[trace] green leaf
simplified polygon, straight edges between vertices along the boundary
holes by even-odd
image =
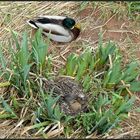
[[[14,40],[16,44],[16,48],[19,50],[20,49],[20,45],[19,45],[16,33],[13,31],[11,31],[12,35],[12,37]]]
[[[0,119],[17,119],[17,118],[14,114],[4,113],[5,114],[0,114]]]
[[[16,97],[12,96],[11,98],[12,98],[14,108],[17,109],[20,107],[20,103],[17,101]]]
[[[119,108],[117,109],[116,114],[122,114],[122,113],[126,113],[131,110],[130,110],[136,98],[135,98],[135,96],[132,96],[131,99],[129,99],[129,100],[127,99],[127,96],[126,98],[125,101],[123,101]],[[128,100],[128,101],[127,101]]]
[[[115,62],[114,63],[111,69],[112,71],[110,76],[109,83],[112,83],[117,84],[121,79],[120,80],[121,76],[121,62],[122,61],[118,60]]]
[[[101,45],[100,43],[99,54],[100,60],[100,64],[104,64],[107,60],[109,55],[112,55],[116,49],[116,45],[115,47],[114,43],[109,42],[105,47],[101,46]],[[103,44],[102,43],[102,45],[103,45]]]
[[[49,121],[45,121],[45,122],[40,123],[27,127],[31,129],[28,130],[38,128],[45,126],[47,126],[50,122]]]
[[[60,119],[60,116],[56,116],[54,116],[59,114],[60,115],[59,111],[60,111],[59,108],[59,106],[58,108],[56,104],[57,102],[60,97],[61,96],[59,96],[55,98],[53,98],[49,95],[46,101],[46,104],[48,113],[48,117],[54,119]]]
[[[112,70],[109,70],[105,76],[103,82],[103,87],[106,87],[109,82],[109,81],[111,77]]]
[[[2,66],[3,69],[6,69],[6,62],[2,52],[2,45],[0,43],[0,62]]]
[[[54,113],[55,119],[60,121],[61,117],[61,114],[60,107],[57,105],[54,110]]]
[[[48,47],[48,44],[44,43],[42,35],[42,30],[40,29],[36,32],[33,42],[32,40],[33,52],[34,58],[36,62],[39,67],[38,70],[42,70],[40,72],[46,68],[46,59]]]
[[[23,39],[21,45],[21,47],[17,55],[18,57],[19,66],[20,64],[22,69],[28,64],[28,62],[30,56],[28,50],[27,38],[27,34],[25,32],[23,35]]]
[[[28,73],[29,75],[31,65],[25,65],[23,70],[23,74],[24,82],[25,83],[28,77]]]
[[[1,101],[2,99],[2,104],[5,110],[13,115],[13,116],[17,118],[17,116],[11,108],[6,102],[6,100],[5,102],[2,98]]]
[[[85,62],[82,58],[81,61],[79,58],[77,65],[78,63],[78,68],[76,76],[77,79],[80,80],[86,70],[87,65],[86,60]]]
[[[130,89],[132,92],[136,92],[140,91],[140,81],[136,81],[138,82],[131,82],[130,87]]]
[[[91,71],[92,73],[94,69],[96,64],[95,59],[94,57],[91,57],[90,64],[89,63],[89,68]]]
[[[6,82],[1,82],[0,84],[0,88],[5,87],[10,85],[10,82],[8,81]]]
[[[90,75],[88,73],[85,77],[84,75],[83,83],[82,81],[85,92],[89,91],[89,90],[91,86],[92,81]]]
[[[124,71],[122,79],[126,82],[132,81],[133,80],[138,76],[139,72],[138,67],[138,63],[136,62],[131,62],[126,68]]]
[[[74,76],[77,71],[77,55],[76,54],[72,54],[67,58],[66,69],[66,74],[70,76]]]

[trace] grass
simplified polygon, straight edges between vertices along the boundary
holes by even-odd
[[[2,4],[4,19],[3,21],[4,27],[1,32],[2,36],[0,55],[1,65],[2,63],[0,74],[2,78],[0,85],[3,90],[1,98],[1,119],[6,119],[13,120],[13,131],[6,130],[10,132],[7,136],[8,138],[18,130],[20,131],[18,137],[26,136],[27,137],[42,137],[46,138],[58,136],[61,137],[96,137],[103,136],[111,132],[118,127],[120,128],[120,124],[129,117],[130,110],[133,106],[135,99],[133,96],[133,92],[139,91],[139,83],[136,79],[139,74],[138,67],[139,69],[139,62],[133,62],[134,58],[125,64],[124,63],[125,60],[121,51],[118,47],[118,45],[131,53],[128,46],[132,44],[135,46],[132,40],[130,44],[127,40],[117,43],[109,42],[105,44],[101,35],[98,44],[94,44],[95,50],[93,47],[84,37],[70,44],[71,48],[67,45],[61,45],[62,49],[57,47],[57,43],[52,45],[49,40],[45,40],[41,37],[40,30],[33,38],[29,33],[30,29],[31,28],[27,27],[29,30],[23,29],[23,25],[25,24],[24,19],[30,18],[41,13],[48,14],[61,14],[65,13],[74,17],[79,17],[78,14],[84,10],[92,7],[95,12],[97,7],[101,13],[97,20],[98,22],[100,19],[103,24],[113,13],[117,13],[117,16],[120,20],[122,16],[126,17],[126,13],[124,16],[124,11],[127,11],[126,7],[128,6],[130,18],[133,17],[134,3],[111,3],[85,2],[76,4],[72,2],[66,3],[61,3],[60,7],[56,4],[53,9],[49,10],[49,7],[54,4],[50,2],[49,4],[42,7],[43,2],[29,4],[28,2],[23,4],[16,2],[16,6],[12,5],[8,8],[14,12],[10,12],[6,10],[7,6],[3,2]],[[54,94],[47,92],[42,89],[42,77],[50,79],[54,79],[56,75],[61,75],[74,76],[77,82],[81,83],[86,94],[90,97],[90,101],[88,107],[89,112],[80,114],[75,117],[71,116],[66,116],[61,112],[58,104],[57,103],[58,98],[53,98],[49,95]],[[91,22],[89,17],[93,15],[88,15],[88,18],[79,19],[84,27],[83,33],[88,28],[92,29],[91,23],[89,27],[88,26]],[[17,20],[19,16],[24,16],[22,21]],[[18,15],[15,11],[19,12],[22,10],[21,14]],[[9,29],[13,30],[11,40],[11,33]],[[26,30],[23,34],[18,32]],[[79,43],[83,41],[83,46]],[[80,54],[76,49],[80,49]],[[64,63],[59,63],[62,59]],[[73,8],[73,11],[67,10]],[[63,54],[60,57],[59,52]],[[114,9],[109,5],[113,5]],[[105,11],[109,8],[109,12]],[[64,52],[68,52],[67,56]],[[8,22],[12,19],[11,23]],[[119,9],[117,7],[121,5]],[[87,25],[84,25],[86,21]],[[31,8],[33,5],[34,9]],[[85,47],[84,43],[87,44]],[[59,57],[60,61],[57,60]],[[88,49],[83,49],[88,47]]]
[[[2,100],[2,106],[4,111],[0,117],[4,119],[8,119],[8,118],[20,120],[20,114],[18,112],[23,108],[23,104],[16,100],[18,99],[24,98],[24,103],[33,114],[28,114],[26,111],[26,119],[34,124],[28,123],[24,126],[29,125],[32,125],[26,128],[22,133],[23,134],[28,131],[33,129],[37,133],[41,135],[42,133],[45,138],[46,127],[52,123],[54,125],[58,124],[62,125],[66,132],[61,132],[64,137],[68,137],[72,134],[68,130],[74,131],[81,127],[80,132],[83,132],[84,136],[77,136],[80,137],[84,137],[93,133],[93,132],[97,132],[97,135],[101,135],[107,132],[113,128],[118,126],[120,122],[127,118],[132,106],[135,100],[134,96],[128,94],[133,91],[140,91],[138,84],[140,83],[135,80],[139,73],[138,68],[138,64],[133,62],[129,64],[125,67],[121,67],[122,58],[119,51],[116,47],[114,43],[108,42],[105,47],[102,42],[102,36],[100,37],[99,44],[99,48],[93,53],[91,48],[87,48],[81,55],[75,54],[70,54],[68,58],[64,67],[60,69],[61,74],[74,77],[78,81],[83,81],[81,83],[86,94],[89,94],[90,98],[88,108],[88,112],[80,114],[74,117],[65,115],[60,109],[58,102],[59,97],[53,98],[49,92],[44,90],[42,86],[42,82],[41,77],[48,78],[46,73],[49,73],[46,59],[49,55],[47,52],[49,44],[44,42],[41,34],[41,30],[38,30],[35,35],[35,36],[31,41],[32,47],[29,52],[28,45],[28,38],[26,33],[24,33],[22,39],[21,43],[19,43],[18,38],[12,31],[13,40],[16,45],[16,49],[12,49],[13,43],[10,47],[11,57],[12,55],[11,62],[8,68],[6,66],[7,62],[6,62],[4,57],[1,52],[1,62],[3,65],[1,73],[5,73],[4,80],[10,83],[9,87],[10,89],[14,87],[14,89],[17,93],[17,97],[13,96],[10,100],[6,101],[5,95]],[[100,85],[100,89],[92,85]],[[126,84],[131,85],[127,89]],[[123,81],[125,84],[124,86],[121,81]],[[12,101],[11,105],[7,102],[11,102]],[[32,103],[32,108],[29,107]],[[95,78],[96,74],[99,76]],[[35,81],[34,78],[38,78]],[[33,120],[29,118],[34,118]],[[73,129],[72,124],[74,124]],[[56,127],[55,130],[59,128]]]

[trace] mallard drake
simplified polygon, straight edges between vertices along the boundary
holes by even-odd
[[[32,27],[36,29],[41,28],[43,29],[43,34],[50,37],[51,40],[59,42],[70,42],[74,40],[79,36],[80,32],[80,24],[75,22],[75,20],[71,18],[63,16],[40,16],[32,20],[28,20],[27,23]]]

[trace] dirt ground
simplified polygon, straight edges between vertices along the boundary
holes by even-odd
[[[94,8],[89,4],[83,11],[78,11],[80,2],[37,2],[22,2],[13,2],[17,4],[17,8],[13,3],[10,7],[9,2],[1,2],[0,17],[1,22],[0,25],[1,27],[0,36],[2,44],[5,44],[4,52],[8,59],[8,53],[6,47],[8,43],[7,41],[10,36],[8,29],[11,29],[17,32],[22,32],[26,30],[31,33],[31,28],[26,24],[26,20],[35,16],[40,15],[47,15],[49,14],[56,15],[56,13],[59,15],[66,15],[70,16],[74,18],[79,22],[80,22],[82,26],[82,30],[80,35],[77,40],[70,43],[64,44],[60,44],[53,42],[50,43],[50,48],[49,52],[55,54],[54,59],[54,63],[56,70],[62,66],[65,62],[67,55],[73,52],[80,52],[86,45],[90,45],[91,47],[96,48],[98,44],[99,33],[102,29],[103,35],[103,40],[106,41],[111,40],[115,42],[122,51],[125,58],[126,62],[131,59],[133,60],[135,59],[140,60],[140,22],[133,21],[126,15],[122,13],[121,16],[117,14],[104,15],[103,12],[108,12],[107,11],[108,6],[105,11],[102,11],[101,6]],[[106,138],[140,138],[140,113],[133,111],[130,114],[130,118],[122,123],[122,128],[119,130],[115,130],[110,133]],[[8,134],[13,127],[12,121],[8,121],[2,122],[1,119],[0,128],[0,138],[10,137],[17,131],[22,131],[22,128],[16,129],[12,132]],[[10,22],[6,22],[5,20],[8,14],[10,15]],[[139,106],[140,104],[137,100],[135,106]],[[79,47],[83,45],[83,48]],[[28,137],[28,135],[25,136]]]

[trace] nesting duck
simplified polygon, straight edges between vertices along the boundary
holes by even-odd
[[[43,78],[43,89],[49,93],[50,92],[52,93],[52,97],[58,97],[58,94],[60,97],[58,101],[58,102],[60,106],[61,111],[68,115],[76,115],[81,112],[86,112],[88,109],[88,98],[87,94],[85,94],[83,90],[81,85],[76,81],[73,79],[69,77],[60,77],[62,76],[55,78],[54,80],[50,80]]]
[[[80,24],[75,22],[75,20],[71,18],[63,16],[40,16],[32,20],[28,20],[27,23],[32,27],[36,29],[41,28],[43,30],[43,34],[47,36],[49,36],[50,39],[57,42],[70,42],[74,40],[79,36],[80,32]]]

